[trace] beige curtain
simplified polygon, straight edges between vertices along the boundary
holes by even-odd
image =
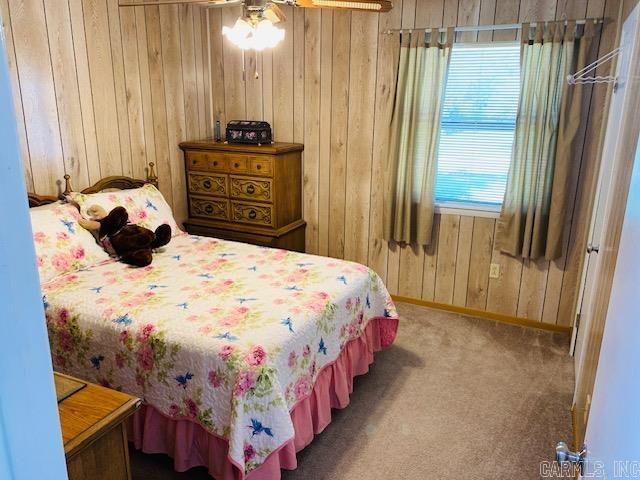
[[[545,257],[548,261],[561,256],[563,234],[576,156],[576,152],[584,106],[583,86],[569,86],[566,81],[567,75],[585,66],[590,54],[594,26],[590,23],[584,27],[584,35],[578,32],[576,25],[571,22],[565,27],[563,21],[532,29],[527,24],[523,25],[522,34],[520,99],[512,157],[504,200],[498,224],[496,242],[502,252],[531,259]]]
[[[434,211],[434,194],[436,170],[436,160],[441,110],[453,35],[452,28],[443,37],[435,28],[430,34],[429,44],[425,45],[423,32],[402,36],[395,100],[390,133],[389,162],[386,181],[386,198],[384,214],[385,239],[397,242],[430,245]]]

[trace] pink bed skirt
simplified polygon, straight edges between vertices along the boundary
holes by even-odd
[[[177,420],[167,417],[151,406],[145,404],[129,419],[129,436],[136,448],[146,453],[163,453],[173,458],[175,470],[181,472],[197,466],[206,466],[211,475],[218,480],[272,480],[281,478],[281,469],[293,470],[297,467],[296,453],[312,442],[314,435],[322,432],[331,421],[331,409],[347,407],[353,388],[353,378],[368,372],[374,353],[392,344],[395,339],[398,326],[398,319],[379,317],[371,320],[360,337],[349,342],[335,361],[324,367],[318,376],[314,388],[309,396],[297,402],[290,412],[296,435],[271,454],[264,463],[247,475],[228,457],[228,445],[227,441],[208,432],[198,424],[186,419]]]

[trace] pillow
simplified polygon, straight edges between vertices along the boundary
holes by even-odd
[[[30,208],[30,216],[36,253],[40,282],[44,283],[59,275],[75,271],[109,259],[108,255],[96,242],[92,234],[80,226],[77,222],[81,217],[76,207],[70,204],[62,203],[56,203],[45,206]]]
[[[129,222],[154,230],[162,224],[168,224],[172,230],[172,236],[181,233],[173,216],[171,209],[158,189],[149,183],[140,188],[90,194],[84,194],[77,192],[73,192],[68,195],[68,199],[79,206],[81,215],[87,219],[91,218],[87,211],[92,205],[98,205],[104,208],[107,213],[117,206],[122,206],[126,208],[129,215]]]

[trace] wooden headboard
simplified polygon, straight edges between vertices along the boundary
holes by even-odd
[[[98,193],[105,190],[112,189],[124,190],[129,189],[138,188],[148,183],[157,186],[158,180],[154,168],[154,163],[150,161],[146,180],[136,179],[124,176],[112,176],[106,177],[100,180],[93,185],[81,190],[81,193],[87,194]],[[28,193],[29,207],[36,207],[56,202],[73,191],[70,175],[64,174],[65,188],[61,197],[40,195],[33,193]]]

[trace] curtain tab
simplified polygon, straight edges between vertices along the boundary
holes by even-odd
[[[521,43],[525,45],[529,43],[530,39],[530,34],[531,34],[530,30],[531,28],[530,23],[524,23],[522,24],[521,33]]]
[[[576,39],[578,32],[578,27],[574,19],[573,20],[567,21],[566,29],[565,30],[564,41],[569,42],[573,41]]]
[[[447,48],[451,48],[453,44],[455,37],[455,27],[451,26],[447,28],[445,44],[446,49]]]
[[[545,29],[545,24],[541,23],[536,26],[535,31],[535,36],[534,43],[542,43],[543,41],[544,34],[546,27]]]

